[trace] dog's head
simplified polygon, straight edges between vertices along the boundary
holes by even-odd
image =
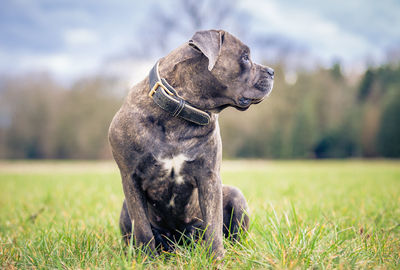
[[[257,64],[252,62],[250,58],[250,49],[238,39],[232,35],[222,30],[197,31],[192,38],[189,44],[202,53],[208,60],[208,70],[212,75],[213,79],[217,80],[219,85],[224,87],[216,89],[217,93],[213,93],[214,97],[217,95],[220,101],[217,110],[221,110],[226,107],[232,106],[240,110],[246,110],[250,105],[260,103],[271,91],[273,86],[274,72],[272,68]]]

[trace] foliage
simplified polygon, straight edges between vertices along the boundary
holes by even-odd
[[[388,94],[388,100],[381,117],[380,126],[377,136],[377,142],[379,151],[383,156],[388,157],[399,157],[400,153],[400,89],[392,89],[392,93]]]
[[[112,81],[100,78],[84,79],[77,82],[68,89],[65,89],[46,76],[31,76],[21,79],[17,78],[6,81],[4,88],[0,93],[0,102],[3,109],[4,118],[9,119],[0,126],[0,144],[4,144],[0,148],[0,158],[74,158],[89,159],[110,157],[107,136],[108,126],[112,116],[117,110],[120,105],[120,98],[110,93]]]
[[[331,70],[322,69],[312,72],[298,74],[298,79],[294,85],[287,84],[284,78],[283,68],[277,67],[276,72],[276,82],[271,96],[262,103],[252,108],[244,114],[236,112],[222,113],[221,121],[222,125],[221,130],[225,144],[224,153],[227,157],[293,158],[307,158],[311,157],[324,158],[369,157],[400,157],[400,151],[398,121],[400,82],[400,66],[384,66],[374,69],[370,67],[362,77],[359,86],[342,74],[339,65],[335,64]]]
[[[340,66],[337,62],[332,68],[297,73],[297,80],[286,80],[285,68],[279,65],[275,66],[276,76],[274,89],[269,97],[261,103],[253,106],[246,112],[239,112],[231,108],[222,112],[220,119],[225,157],[234,158],[315,158],[376,157],[400,157],[400,152],[398,115],[399,115],[400,65],[389,65],[368,69],[360,79],[343,75]],[[73,158],[86,159],[111,157],[107,139],[107,130],[113,116],[122,102],[120,95],[115,94],[112,89],[116,87],[116,82],[111,79],[95,77],[83,79],[68,87],[62,87],[44,75],[18,78],[6,78],[0,86],[0,158]]]

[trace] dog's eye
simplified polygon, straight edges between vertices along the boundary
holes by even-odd
[[[244,54],[242,57],[242,61],[245,62],[249,62],[250,60],[248,54]]]

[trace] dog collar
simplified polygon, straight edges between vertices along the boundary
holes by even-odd
[[[149,80],[150,88],[149,97],[161,108],[169,113],[175,117],[179,117],[199,125],[205,125],[209,124],[210,120],[210,115],[207,113],[190,105],[182,98],[178,95],[176,91],[164,78],[160,78],[159,71],[158,72],[159,60],[158,62],[154,65],[149,74]]]

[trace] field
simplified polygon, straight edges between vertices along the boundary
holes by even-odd
[[[112,162],[88,162],[66,161],[26,162],[22,161],[10,162],[2,161],[0,165],[0,268],[8,269],[45,268],[119,268],[202,269],[207,268],[240,269],[291,268],[384,268],[395,269],[400,267],[400,161],[225,161],[222,170],[223,182],[240,188],[248,200],[251,210],[251,227],[249,233],[240,244],[233,245],[225,241],[226,254],[223,262],[215,263],[208,258],[205,245],[189,245],[169,254],[163,254],[154,260],[135,248],[125,248],[119,239],[118,218],[123,196],[118,170]]]

